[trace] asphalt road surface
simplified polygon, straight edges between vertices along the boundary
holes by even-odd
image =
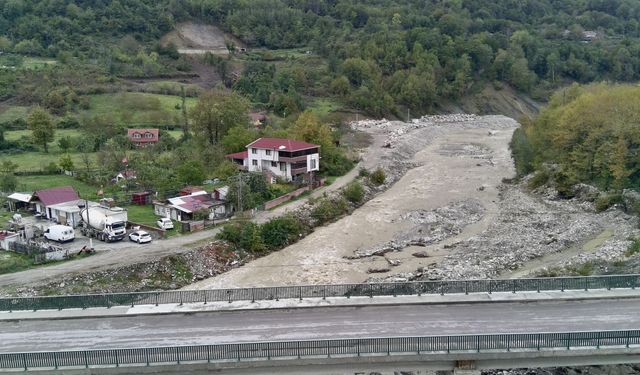
[[[346,307],[224,312],[79,319],[6,321],[0,322],[0,352],[46,351],[188,345],[273,341],[405,336],[414,336],[497,333],[556,332],[636,329],[640,328],[639,299],[512,303],[489,303],[454,305],[421,305]]]

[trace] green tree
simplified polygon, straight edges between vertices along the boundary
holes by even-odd
[[[58,141],[58,145],[61,150],[66,153],[71,147],[73,142],[72,143],[72,139],[68,136],[67,136],[60,138]]]
[[[205,178],[204,170],[200,162],[196,161],[186,161],[181,165],[177,168],[176,172],[177,178],[180,183],[184,185],[201,185]]]
[[[14,192],[17,186],[17,179],[15,175],[11,174],[0,175],[0,191],[7,193]]]
[[[205,140],[208,145],[213,145],[218,144],[220,140],[227,132],[231,128],[237,126],[246,126],[248,119],[248,110],[249,106],[246,100],[236,93],[228,93],[220,91],[215,91],[203,94],[200,98],[198,102],[191,112],[191,117],[193,120],[193,131]]]
[[[58,163],[61,169],[65,171],[69,171],[70,172],[74,170],[74,163],[69,154],[65,154],[60,157],[60,158]]]
[[[48,143],[54,140],[55,132],[54,124],[48,112],[40,107],[36,107],[30,114],[27,119],[27,124],[32,133],[33,138],[35,143],[42,146],[44,149],[45,153],[48,153]]]
[[[14,174],[18,167],[18,164],[15,163],[10,160],[6,159],[1,162],[0,164],[0,173],[4,175]]]
[[[293,138],[307,142],[317,144],[321,146],[321,152],[328,152],[335,148],[331,131],[328,125],[321,123],[318,117],[312,111],[307,110],[299,116],[290,132]]]
[[[364,196],[364,190],[361,183],[358,181],[352,181],[343,189],[342,193],[346,199],[352,203],[357,205],[363,202]]]
[[[238,125],[240,126],[235,126],[229,129],[226,135],[222,138],[221,143],[226,153],[231,153],[238,152],[246,150],[246,145],[254,141],[258,136],[257,132],[255,130],[247,128],[246,126]]]

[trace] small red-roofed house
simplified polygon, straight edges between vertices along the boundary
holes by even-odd
[[[145,147],[156,144],[159,140],[159,129],[150,128],[138,129],[128,129],[128,135],[127,133],[128,140],[134,144],[139,147]]]

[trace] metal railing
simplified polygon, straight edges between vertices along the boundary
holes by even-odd
[[[318,358],[403,355],[467,354],[506,352],[534,352],[546,350],[570,350],[612,348],[624,349],[640,345],[640,329],[627,331],[609,331],[554,333],[535,333],[410,337],[372,338],[327,340],[271,342],[165,347],[50,352],[8,353],[0,354],[0,369],[18,369],[22,370],[39,369],[79,368],[125,366],[148,366],[156,364],[168,365],[197,363],[253,361],[260,360],[292,360],[312,358]]]
[[[227,289],[166,291],[152,292],[48,296],[42,297],[18,297],[0,298],[0,311],[8,311],[83,308],[123,306],[196,303],[269,300],[364,296],[368,297],[385,296],[436,294],[456,294],[510,292],[509,293],[601,289],[634,289],[640,285],[640,274],[627,275],[574,277],[494,280],[433,281],[421,282],[319,285]]]

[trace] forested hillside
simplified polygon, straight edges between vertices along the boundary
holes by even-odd
[[[5,0],[0,6],[0,50],[24,56],[38,56],[54,58],[63,63],[45,77],[48,82],[81,83],[86,79],[94,84],[97,77],[150,77],[168,75],[189,70],[189,64],[169,46],[161,47],[157,40],[179,21],[192,20],[215,24],[245,41],[249,46],[276,49],[303,47],[324,60],[313,73],[295,71],[273,84],[277,73],[264,67],[265,61],[256,61],[252,67],[254,80],[242,82],[241,92],[264,92],[260,97],[249,97],[252,101],[265,104],[284,113],[304,109],[301,96],[334,97],[346,105],[380,117],[406,107],[419,113],[431,110],[443,99],[454,101],[489,84],[496,86],[507,84],[542,101],[553,89],[570,81],[589,82],[596,80],[635,81],[640,76],[640,3],[632,0],[500,0],[488,2],[483,0],[369,0],[137,0],[117,1],[53,0]],[[1,81],[0,98],[19,97],[23,100],[37,102],[44,100],[53,87],[35,88],[18,72],[5,70]],[[19,64],[3,61],[3,65]]]
[[[640,189],[640,130],[638,126],[640,119],[640,87],[628,85],[615,86],[602,84],[585,86],[575,85],[557,92],[552,98],[549,104],[534,121],[524,121],[522,128],[516,131],[512,144],[519,174],[523,175],[534,171],[538,171],[531,183],[535,186],[545,183],[549,180],[554,181],[560,193],[570,197],[573,193],[573,185],[580,182],[594,185],[602,189],[620,192],[625,188]]]

